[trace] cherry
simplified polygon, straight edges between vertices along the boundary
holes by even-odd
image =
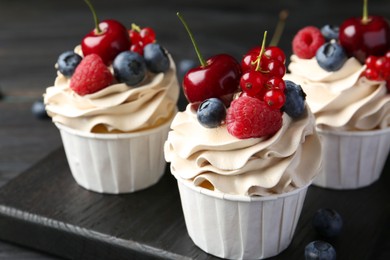
[[[122,24],[115,20],[106,20],[99,23],[97,18],[96,13],[92,5],[89,0],[84,0],[90,8],[94,18],[95,24],[95,29],[90,32],[82,39],[81,46],[84,56],[94,53],[100,56],[105,64],[107,65],[111,64],[115,57],[121,52],[129,49],[130,45],[130,39],[126,28]]]
[[[178,12],[177,15],[183,24],[192,42],[201,65],[197,67],[190,69],[184,76],[182,84],[185,96],[189,102],[193,104],[195,108],[203,101],[209,98],[218,98],[224,102],[225,106],[229,106],[234,94],[237,92],[241,75],[241,71],[240,64],[231,56],[227,54],[221,54],[213,56],[206,61],[202,57],[191,32],[183,17]]]
[[[362,64],[369,55],[382,56],[390,49],[390,26],[388,22],[384,17],[378,16],[368,16],[367,5],[368,0],[364,0],[363,13],[362,18],[358,17],[350,18],[344,21],[340,27],[339,38],[340,43],[344,48],[349,56],[355,56]]]

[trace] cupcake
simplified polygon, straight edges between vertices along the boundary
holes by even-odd
[[[389,76],[390,60],[389,43],[387,43],[387,53],[375,54],[368,52],[362,58],[362,51],[355,55],[348,51],[348,46],[338,39],[343,36],[344,23],[341,27],[327,25],[320,29],[313,26],[302,28],[295,36],[293,42],[293,54],[288,68],[290,72],[284,78],[299,83],[307,95],[306,100],[316,118],[316,126],[322,142],[323,170],[313,182],[316,186],[335,189],[354,189],[368,186],[379,179],[390,148],[390,103],[389,86],[386,86],[386,80],[390,80]],[[380,61],[389,64],[387,68],[375,65],[375,61]],[[311,42],[306,48],[302,48],[307,42]],[[366,59],[365,64],[360,61]]]
[[[213,73],[214,77],[230,78],[230,84],[235,85],[236,93],[226,107],[226,101],[218,96],[206,98],[200,105],[196,105],[197,99],[193,99],[187,84],[193,80],[193,75],[202,67],[192,69],[184,76],[183,87],[189,103],[185,111],[177,113],[171,125],[171,129],[164,147],[165,157],[170,164],[171,173],[177,179],[185,221],[189,236],[199,248],[214,256],[231,259],[262,259],[276,255],[288,247],[293,237],[308,187],[320,167],[321,155],[320,141],[315,131],[314,117],[304,100],[304,96],[298,85],[285,85],[278,72],[267,74],[243,64],[242,71],[236,71],[237,67],[241,67],[237,61],[229,63],[230,69],[223,75]],[[261,66],[278,58],[283,52],[277,47],[265,47],[252,49],[247,55]],[[213,88],[222,89],[219,85],[209,84],[205,94],[213,92]],[[258,76],[251,86],[249,74]],[[218,59],[219,54],[210,58],[207,64]],[[284,61],[277,62],[281,67]],[[218,82],[226,84],[227,80]]]
[[[78,184],[91,191],[114,194],[133,192],[146,188],[158,182],[165,170],[166,165],[163,154],[163,145],[176,110],[176,105],[179,93],[175,64],[170,54],[148,34],[144,40],[141,36],[144,29],[127,29],[117,21],[108,20],[100,23],[104,33],[98,35],[92,32],[85,37],[80,45],[72,51],[67,51],[60,55],[56,64],[57,74],[54,85],[46,89],[44,100],[47,112],[60,131],[71,173]],[[107,36],[111,32],[110,38],[101,41],[112,41],[108,46],[90,46],[94,38]],[[112,36],[112,30],[116,30],[116,36]],[[151,28],[145,27],[148,31],[154,33]],[[138,42],[133,38],[138,36]]]

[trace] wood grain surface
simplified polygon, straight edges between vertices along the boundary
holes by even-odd
[[[40,120],[32,117],[31,104],[41,97],[47,87],[53,84],[56,74],[54,64],[59,54],[74,47],[93,26],[92,16],[82,0],[59,1],[47,0],[1,0],[0,5],[0,90],[2,94],[0,100],[0,188],[1,192],[0,259],[110,259],[111,255],[123,259],[186,256],[197,259],[208,259],[213,258],[195,247],[186,234],[180,209],[174,180],[168,172],[157,186],[134,195],[114,196],[105,196],[85,191],[75,184],[66,165],[59,133],[50,120]],[[251,1],[207,0],[187,1],[169,0],[165,1],[153,0],[114,1],[92,0],[101,19],[114,18],[129,26],[132,22],[155,28],[159,42],[169,50],[177,64],[179,81],[183,74],[180,70],[181,61],[197,60],[190,41],[176,14],[177,10],[182,13],[191,27],[204,57],[224,52],[230,53],[238,59],[250,48],[260,43],[264,30],[272,34],[280,11],[287,8],[289,14],[284,33],[279,44],[288,57],[291,53],[291,41],[297,30],[307,25],[339,24],[348,17],[361,15],[361,1],[351,0],[340,1],[336,0]],[[343,234],[332,242],[343,259],[390,259],[390,196],[388,188],[390,167],[388,162],[382,178],[370,187],[351,192],[340,192],[310,187],[296,235],[290,247],[276,259],[303,259],[303,247],[317,236],[309,226],[313,212],[321,207],[330,207],[340,211],[345,219],[346,225]],[[369,13],[390,17],[390,0],[369,0]],[[146,225],[143,221],[151,221],[151,215],[160,215],[161,223]],[[179,109],[184,109],[186,102],[181,94]],[[159,194],[162,205],[156,204],[154,193]],[[134,217],[133,222],[128,220],[129,215]]]

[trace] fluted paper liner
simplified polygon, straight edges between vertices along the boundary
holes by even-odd
[[[164,124],[155,128],[134,133],[108,134],[89,133],[69,128],[59,123],[55,123],[60,132],[70,169],[74,178],[79,185],[89,190],[101,193],[106,193],[115,194],[132,192],[146,188],[158,182],[165,171],[166,164],[163,154],[163,145],[167,137],[171,120]]]
[[[255,197],[225,194],[198,187],[177,176],[182,206],[188,233],[195,244],[205,252],[220,257],[230,259],[262,259],[276,255],[288,247],[293,237],[305,198],[308,185],[288,193],[280,195],[261,197]]]
[[[316,129],[321,138],[323,159],[323,169],[314,180],[312,184],[322,187],[336,189],[356,189],[370,185],[379,179],[388,155],[390,147],[390,128],[380,130],[352,132],[344,131],[333,131]]]

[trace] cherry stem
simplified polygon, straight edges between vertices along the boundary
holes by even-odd
[[[258,71],[260,70],[260,64],[261,58],[263,55],[265,51],[265,46],[267,34],[267,31],[265,31],[263,37],[261,48],[261,50],[255,62],[253,63],[256,64],[257,64],[255,70]]]
[[[89,0],[84,0],[86,4],[87,4],[90,9],[92,13],[95,25],[96,31],[98,34],[102,33],[102,31],[99,26],[99,22],[98,18],[96,14],[96,12],[93,6]]]
[[[363,3],[363,11],[362,22],[363,24],[367,24],[369,20],[368,15],[368,0],[364,0]]]
[[[196,53],[200,62],[201,66],[204,67],[208,64],[206,62],[203,58],[202,55],[201,55],[194,38],[192,33],[187,24],[182,16],[178,11],[177,14],[177,15],[179,19],[180,19],[186,30],[189,35],[190,38],[194,47]]]
[[[279,14],[279,19],[275,30],[272,38],[270,42],[269,46],[277,46],[280,40],[282,34],[284,30],[286,20],[289,14],[287,10],[282,10]]]

